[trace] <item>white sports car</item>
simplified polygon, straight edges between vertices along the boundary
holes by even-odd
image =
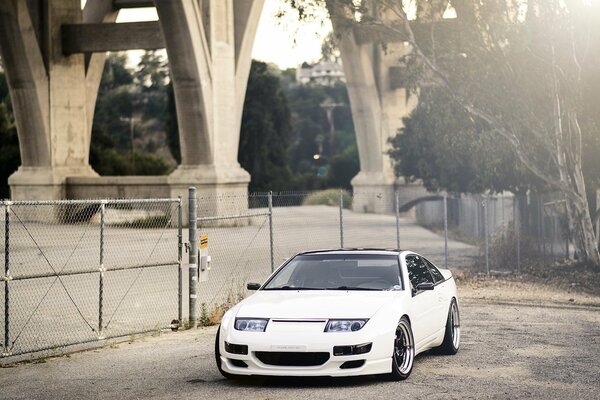
[[[242,375],[293,376],[344,376],[382,374],[394,380],[404,380],[410,375],[415,355],[430,349],[436,349],[445,354],[456,354],[460,341],[459,313],[456,286],[450,271],[438,268],[422,256],[409,251],[372,250],[357,249],[303,252],[290,259],[275,271],[262,286],[248,283],[248,289],[258,292],[239,303],[225,314],[216,336],[215,356],[218,369],[226,377]]]

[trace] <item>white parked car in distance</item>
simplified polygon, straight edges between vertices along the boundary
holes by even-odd
[[[217,368],[226,377],[242,375],[291,376],[347,376],[381,374],[393,380],[405,380],[411,373],[415,355],[433,348],[444,354],[456,354],[460,343],[460,324],[456,285],[450,271],[438,268],[422,256],[411,251],[344,249],[340,250],[323,250],[300,253],[288,260],[273,273],[262,286],[258,284],[248,284],[248,288],[257,292],[239,303],[224,315],[216,337],[215,352]]]

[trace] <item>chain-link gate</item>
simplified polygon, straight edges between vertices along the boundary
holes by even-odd
[[[2,234],[0,262],[4,270],[0,280],[0,334],[3,357],[47,350],[109,338],[162,329],[168,326],[172,319],[181,318],[181,264],[182,246],[181,223],[181,201],[177,199],[145,199],[141,200],[9,201],[0,202]]]

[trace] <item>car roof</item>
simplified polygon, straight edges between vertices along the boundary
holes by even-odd
[[[301,252],[296,255],[321,254],[354,254],[358,253],[365,254],[377,254],[394,255],[398,255],[405,250],[378,248],[341,248],[337,249],[323,249],[308,251]]]

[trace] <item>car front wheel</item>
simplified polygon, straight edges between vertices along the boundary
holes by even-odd
[[[392,372],[386,377],[392,380],[397,381],[407,379],[412,370],[415,353],[414,346],[414,339],[410,323],[406,316],[403,316],[400,320],[396,329],[394,341],[392,360]]]

